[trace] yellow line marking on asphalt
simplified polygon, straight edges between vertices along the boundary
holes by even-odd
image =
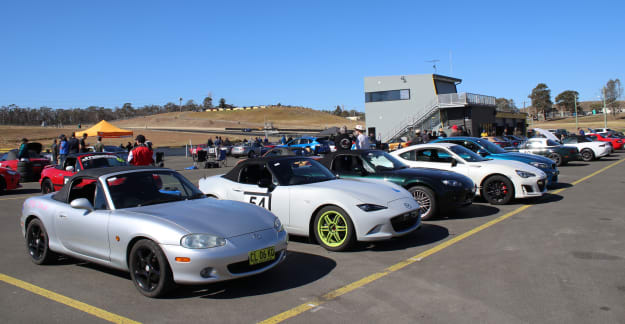
[[[470,230],[464,233],[437,245],[408,259],[399,262],[386,268],[381,272],[375,273],[325,294],[320,298],[300,305],[264,320],[258,323],[263,324],[272,324],[279,323],[296,316],[321,305],[338,297],[377,280],[436,253],[479,232],[523,211],[534,205],[524,205],[516,209]],[[624,158],[572,183],[572,187],[604,171],[625,161]],[[557,194],[567,189],[567,187],[548,192],[552,194]]]
[[[117,315],[99,308],[59,294],[18,279],[9,276],[4,274],[0,273],[0,280],[11,285],[21,288],[30,292],[68,306],[100,318],[113,323],[136,323],[140,324],[141,323],[119,315]]]

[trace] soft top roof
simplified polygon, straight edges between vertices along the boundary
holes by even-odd
[[[66,202],[69,192],[69,184],[71,184],[74,179],[79,178],[85,178],[96,179],[104,175],[117,173],[122,172],[127,172],[147,170],[166,171],[174,171],[166,168],[158,168],[151,166],[119,166],[115,167],[106,167],[89,169],[83,170],[73,175],[61,189],[51,197],[57,201]]]
[[[232,181],[238,181],[238,176],[241,169],[249,165],[264,165],[268,163],[279,161],[288,160],[299,160],[303,159],[314,160],[310,158],[303,156],[272,156],[270,157],[266,157],[247,159],[240,162],[232,169],[227,173],[223,177]]]

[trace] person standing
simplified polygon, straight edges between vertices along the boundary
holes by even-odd
[[[214,143],[213,142],[212,137],[209,137],[207,141],[207,147],[212,147]]]
[[[79,144],[80,148],[80,152],[85,153],[83,152],[88,152],[88,150],[86,140],[88,136],[86,133],[83,133],[83,135],[81,139],[80,140]]]
[[[286,143],[286,138],[284,134],[283,134],[280,140],[280,143],[283,145],[287,144]]]
[[[585,133],[583,129],[582,128],[578,128],[579,135],[581,136],[585,136]]]
[[[451,137],[456,137],[461,136],[461,132],[460,132],[458,127],[457,125],[453,125],[451,129],[452,129]]]
[[[28,141],[25,137],[21,140],[21,144],[18,151],[18,160],[20,160],[23,158],[27,159],[29,158],[28,149]]]
[[[79,153],[79,142],[77,138],[75,136],[75,132],[72,132],[71,136],[68,142],[68,150],[69,154],[78,153]]]
[[[364,132],[364,127],[361,125],[356,125],[354,134],[356,138],[356,149],[359,150],[370,149],[370,145],[368,137],[363,134]]]
[[[97,152],[103,152],[104,150],[104,146],[101,141],[102,141],[102,137],[98,135],[96,144],[94,146],[94,151]]]
[[[137,166],[143,166],[150,165],[154,163],[153,156],[153,151],[145,144],[146,140],[144,136],[140,134],[136,138],[136,147],[129,152],[128,159],[129,164]]]
[[[69,152],[69,144],[65,136],[65,135],[62,134],[58,137],[60,138],[59,149],[59,165],[63,166],[65,160]]]
[[[438,133],[438,137],[442,138],[446,138],[447,136],[447,135],[442,127],[440,127]]]
[[[415,131],[415,135],[411,138],[411,145],[423,144],[423,139],[421,135],[421,131],[420,129],[416,129]]]
[[[57,143],[57,138],[55,138],[54,137],[53,142],[50,148],[52,162],[53,164],[57,164],[59,152],[58,144]]]
[[[339,131],[339,133],[335,138],[335,140],[334,140],[337,151],[341,151],[350,150],[352,145],[352,140],[349,134],[347,134],[347,128],[346,126],[342,126]]]

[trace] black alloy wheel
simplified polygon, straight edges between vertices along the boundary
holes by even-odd
[[[49,250],[48,242],[49,242],[47,233],[43,225],[39,219],[33,219],[28,225],[26,232],[26,241],[29,254],[33,263],[40,265],[49,264],[54,260],[55,254]]]
[[[162,251],[156,243],[146,239],[144,239],[137,242],[132,248],[130,254],[130,260],[129,265],[131,278],[136,287],[143,295],[153,298],[161,297],[169,291],[173,285],[173,281],[170,268]]]
[[[482,191],[482,195],[486,201],[494,205],[503,205],[508,203],[514,196],[514,188],[512,182],[507,178],[503,176],[492,176],[484,181]]]
[[[419,211],[421,216],[421,220],[428,220],[433,218],[436,214],[438,205],[436,201],[434,192],[430,189],[426,187],[422,186],[415,186],[408,189],[411,194],[415,200],[419,203]]]
[[[583,161],[588,162],[594,160],[594,153],[589,149],[583,149],[581,152],[581,156]]]
[[[42,182],[41,189],[42,194],[47,194],[53,192],[54,192],[53,185],[50,179],[46,179]]]

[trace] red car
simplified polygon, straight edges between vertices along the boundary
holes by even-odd
[[[20,182],[19,184],[20,178],[20,174],[14,170],[9,169],[0,167],[0,194],[7,190],[17,189],[17,188],[21,187]]]
[[[63,165],[50,165],[45,167],[41,174],[40,182],[41,190],[44,194],[59,190],[71,176],[82,170],[94,168],[120,166],[126,165],[128,163],[113,153],[100,153],[88,152],[84,153],[71,154],[67,156]]]
[[[609,142],[612,144],[614,150],[616,150],[623,149],[624,145],[624,140],[620,138],[609,136],[607,137],[597,133],[592,133],[590,134],[586,134],[586,136],[590,138],[594,141],[598,141]]]
[[[39,143],[28,143],[28,148],[29,158],[21,161],[17,158],[18,154],[18,150],[16,149],[10,151],[4,154],[0,159],[0,167],[9,168],[19,172],[23,181],[35,181],[40,178],[40,175],[44,167],[50,164],[50,160],[40,155],[43,146]]]

